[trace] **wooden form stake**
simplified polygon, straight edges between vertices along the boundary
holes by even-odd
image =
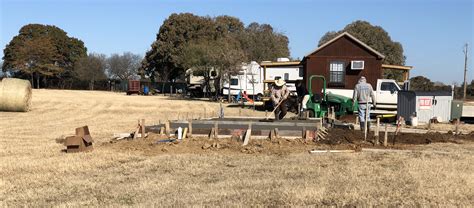
[[[145,119],[138,119],[138,124],[134,133],[133,139],[135,139],[139,137],[138,135],[140,135],[141,138],[145,138]]]
[[[218,123],[216,122],[215,121],[214,128],[214,138],[217,139],[218,137],[218,131],[219,131],[218,127]]]
[[[247,132],[246,130],[244,141],[242,146],[246,146],[248,143],[251,137],[251,132],[252,128],[251,130],[252,125],[250,122],[247,130]]]
[[[165,127],[161,127],[160,130],[160,135],[163,135],[164,137],[165,133]]]
[[[384,142],[383,146],[384,145],[386,148],[388,141],[388,126],[386,123],[385,127]]]
[[[375,138],[375,142],[374,144],[378,145],[379,143],[379,135],[380,121],[380,117],[377,117],[376,119],[376,123],[375,136],[374,134]]]
[[[270,141],[274,141],[275,139],[275,131],[274,130],[270,130],[270,134],[269,135]]]
[[[188,128],[184,128],[183,135],[182,134],[182,139],[185,139],[187,136]]]
[[[188,123],[188,127],[189,131],[188,129],[189,132],[188,133],[189,137],[192,137],[192,120],[189,120]]]
[[[144,138],[145,138],[145,133],[146,135],[145,128],[145,119],[141,119],[141,124],[140,122],[141,130],[141,137]]]
[[[313,139],[313,135],[314,135],[312,131],[308,130],[306,130],[305,133],[305,140],[307,141],[311,141]]]
[[[170,128],[170,121],[166,121],[165,124],[165,132],[166,136],[170,136],[171,129]]]
[[[456,119],[455,124],[455,134],[458,135],[459,133],[459,123],[460,123],[459,119]]]
[[[210,141],[211,138],[212,140],[215,134],[215,129],[213,126],[213,129],[212,127],[208,137]]]

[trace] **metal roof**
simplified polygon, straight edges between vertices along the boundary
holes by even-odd
[[[301,65],[301,62],[299,61],[280,62],[268,62],[264,61],[260,63],[260,66],[296,66]]]
[[[379,52],[369,46],[353,36],[347,32],[343,32],[343,33],[339,35],[322,45],[306,55],[307,56],[319,51],[329,45],[342,37],[346,36],[358,43],[368,50],[374,53],[380,58],[385,58],[385,56]]]

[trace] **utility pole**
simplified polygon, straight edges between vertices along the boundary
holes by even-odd
[[[464,83],[463,96],[463,100],[467,99],[466,98],[467,84],[466,78],[467,74],[467,67],[468,51],[468,43],[466,43],[463,51],[465,55],[464,73]]]

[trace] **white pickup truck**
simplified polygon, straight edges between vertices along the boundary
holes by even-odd
[[[376,110],[380,110],[380,112],[385,111],[392,113],[396,113],[397,107],[397,99],[398,93],[401,89],[395,80],[389,79],[378,79],[377,84],[374,88],[374,91],[376,99]],[[334,89],[328,88],[325,92],[345,96],[351,98],[353,97],[353,90],[347,89]]]

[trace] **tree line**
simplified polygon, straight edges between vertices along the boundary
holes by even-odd
[[[289,57],[288,38],[282,33],[275,31],[271,25],[253,22],[246,26],[238,18],[224,15],[215,17],[199,16],[188,13],[170,15],[159,29],[156,40],[152,43],[151,48],[146,54],[139,73],[162,82],[177,80],[185,81],[186,70],[191,69],[193,74],[198,74],[204,76],[204,84],[209,88],[211,71],[216,72],[213,83],[216,95],[219,93],[224,80],[229,80],[231,75],[237,73],[243,62],[270,60],[274,60],[279,57]]]
[[[443,83],[439,82],[434,82],[429,79],[429,78],[422,76],[418,76],[410,78],[410,90],[419,91],[451,91],[453,90],[451,85],[447,85]],[[454,88],[454,97],[458,99],[462,98],[463,97],[463,93],[464,83],[460,85],[456,83],[453,84]],[[474,98],[474,80],[473,80],[469,83],[467,83],[467,89],[466,94],[470,99]]]
[[[225,15],[216,17],[200,16],[187,13],[171,14],[159,29],[156,40],[151,44],[151,48],[143,58],[136,54],[128,53],[120,54],[114,54],[107,58],[104,54],[88,53],[83,41],[67,35],[65,31],[53,25],[29,24],[22,27],[17,35],[5,47],[2,67],[2,71],[10,76],[31,80],[32,85],[37,88],[42,87],[73,88],[74,83],[81,81],[89,82],[89,89],[93,88],[95,82],[107,79],[124,80],[137,75],[159,81],[167,82],[177,80],[183,81],[186,69],[193,68],[203,74],[209,67],[219,71],[219,77],[235,72],[239,64],[252,60],[258,61],[267,60],[273,60],[279,57],[289,57],[288,38],[283,34],[275,31],[271,25],[267,24],[251,23],[247,27],[237,18]]]
[[[19,34],[13,38],[4,50],[4,54],[2,66],[2,71],[10,76],[31,80],[32,86],[36,88],[44,87],[57,88],[73,88],[73,83],[82,82],[86,82],[89,89],[93,89],[96,82],[107,80],[126,80],[136,75],[140,66],[142,56],[128,52],[121,54],[113,54],[109,57],[103,54],[91,53],[87,54],[87,49],[82,41],[76,38],[68,36],[66,32],[56,26],[36,24],[30,24],[24,26],[20,29]]]
[[[35,88],[43,87],[56,88],[82,88],[74,83],[85,83],[84,88],[93,89],[97,82],[124,81],[133,78],[148,78],[153,82],[158,81],[163,82],[184,81],[187,69],[191,69],[197,74],[204,76],[208,84],[211,70],[218,72],[215,84],[216,89],[220,87],[223,80],[238,72],[243,62],[273,60],[279,57],[290,57],[288,36],[277,31],[270,24],[261,24],[254,22],[247,25],[235,17],[225,15],[216,17],[198,16],[190,13],[170,14],[161,25],[151,46],[144,57],[128,52],[108,56],[92,52],[88,53],[84,42],[74,37],[70,37],[65,31],[53,25],[29,24],[22,27],[19,32],[5,47],[2,68],[3,76],[7,75],[30,80]],[[393,41],[389,35],[382,27],[373,25],[365,21],[355,21],[338,31],[327,32],[319,41],[319,46],[325,43],[343,32],[348,32],[368,45],[386,56],[384,64],[404,65],[406,58],[403,53],[403,47],[399,42]],[[412,82],[412,88],[416,90],[426,90],[447,89],[447,87],[436,84],[424,77],[413,77]],[[386,71],[385,78],[400,79],[401,74],[393,71]],[[468,93],[473,93],[472,82],[468,87]]]

